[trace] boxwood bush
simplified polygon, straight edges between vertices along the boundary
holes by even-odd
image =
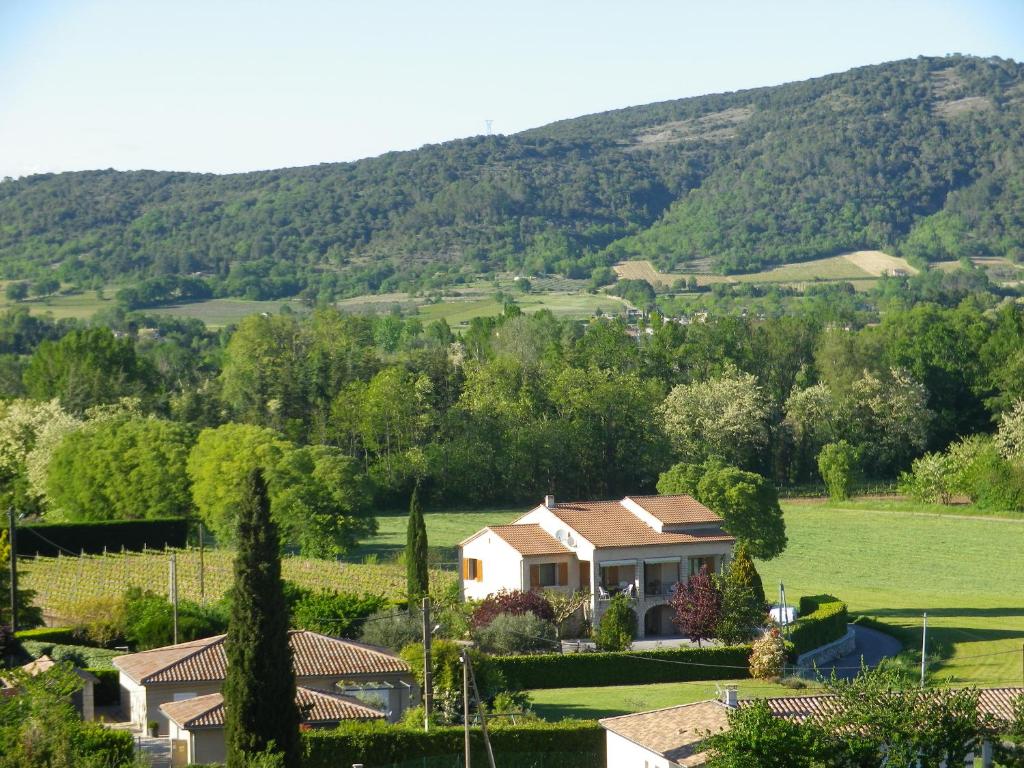
[[[633,652],[613,652],[550,654],[519,656],[493,656],[490,661],[500,670],[511,687],[525,689],[620,685],[729,679],[748,677],[749,645],[695,648],[672,648]]]
[[[462,765],[463,743],[463,726],[438,726],[425,733],[422,729],[373,721],[343,723],[336,729],[311,731],[303,734],[303,768],[336,768],[361,763],[371,768],[406,762],[410,757],[425,758],[432,768]],[[595,721],[568,720],[555,723],[536,721],[513,726],[495,721],[489,732],[495,754],[501,756],[500,765],[517,768],[556,766],[560,768],[605,768],[605,730]],[[474,726],[471,733],[473,764],[485,765],[487,760],[480,729]],[[451,757],[451,763],[444,761],[444,757]]]

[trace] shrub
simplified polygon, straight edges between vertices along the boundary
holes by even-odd
[[[170,602],[162,596],[134,587],[125,592],[125,639],[139,651],[171,644],[174,640],[173,608]],[[187,601],[178,601],[178,641],[184,642],[214,635],[225,631],[227,623],[222,606],[203,606]]]
[[[67,618],[73,626],[77,642],[107,648],[126,636],[127,607],[124,596],[105,596],[83,600],[74,604],[68,612]]]
[[[1001,415],[998,429],[995,438],[996,444],[1002,456],[1010,461],[1024,461],[1024,399],[1018,399],[1010,410]]]
[[[962,470],[960,480],[964,492],[980,507],[986,509],[1014,511],[1024,510],[1024,467],[1008,461],[999,454],[994,444],[990,443],[978,451],[969,465]]]
[[[781,678],[784,670],[786,655],[786,648],[780,632],[777,626],[773,625],[759,638],[753,643],[750,657],[749,670],[752,678],[764,680]]]
[[[845,500],[851,495],[854,481],[857,472],[858,452],[856,448],[843,439],[835,443],[829,443],[822,447],[817,459],[819,471],[824,482],[829,496],[833,500]]]
[[[537,654],[490,657],[493,667],[501,673],[511,687],[524,690],[560,687],[584,687],[731,679],[747,676],[750,646],[730,646],[667,648],[647,651]]]
[[[529,612],[546,621],[553,622],[555,615],[551,605],[543,595],[537,592],[513,590],[503,590],[488,596],[474,608],[472,618],[472,627],[477,628],[485,626],[501,614],[507,614],[518,615]]]
[[[482,650],[489,653],[506,654],[541,652],[549,652],[559,644],[556,638],[556,630],[554,624],[544,620],[528,612],[523,614],[500,614],[485,626],[478,629],[474,634],[476,641]]]
[[[847,604],[830,595],[802,596],[799,607],[800,617],[790,627],[788,639],[793,645],[795,655],[799,655],[840,639],[847,634],[848,615]]]
[[[304,629],[336,637],[353,638],[358,636],[367,617],[386,607],[388,600],[378,595],[323,591],[313,592],[305,589],[292,606],[292,627],[299,629]]]
[[[133,735],[129,731],[108,729],[96,724],[84,723],[79,733],[84,754],[89,755],[95,762],[90,765],[115,766],[131,766],[136,765],[135,756],[135,743]]]
[[[411,611],[383,610],[372,614],[364,620],[360,641],[367,644],[387,648],[397,652],[412,643],[422,640],[422,613],[418,611]]]
[[[442,722],[460,722],[462,710],[462,676],[461,647],[453,641],[438,639],[432,644],[432,681],[437,715]],[[493,658],[475,648],[470,650],[470,656],[476,681],[482,698],[487,701],[509,687],[503,674],[493,663]],[[423,674],[424,662],[422,645],[414,642],[401,650],[400,656],[408,663],[421,686],[423,685]]]
[[[953,476],[952,467],[947,456],[941,453],[928,453],[913,461],[911,471],[901,473],[898,490],[921,502],[949,504],[953,494]]]
[[[343,722],[337,729],[312,731],[303,734],[303,768],[332,768],[360,763],[370,766],[405,764],[412,754],[432,765],[446,765],[439,758],[452,757],[461,766],[464,732],[462,727],[438,726],[425,733],[422,728],[374,722]],[[549,765],[564,768],[605,768],[605,730],[595,721],[566,720],[554,723],[539,721],[501,725],[497,719],[489,733],[495,754],[503,757],[502,765],[519,766]],[[480,729],[473,726],[471,732],[472,764],[487,765],[487,759]]]
[[[594,634],[595,643],[598,650],[611,652],[624,651],[630,647],[635,636],[637,627],[637,618],[626,596],[621,593],[613,597],[601,619]]]

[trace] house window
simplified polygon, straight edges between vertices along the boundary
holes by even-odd
[[[481,559],[464,558],[462,562],[463,581],[483,581],[483,564]]]
[[[568,563],[543,563],[530,565],[530,589],[536,589],[568,585]]]

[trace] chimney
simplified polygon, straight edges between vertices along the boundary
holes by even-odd
[[[738,708],[738,687],[735,685],[727,685],[724,690],[723,701],[724,705],[729,708],[734,709]]]
[[[554,495],[546,495],[544,498],[544,506],[550,509],[554,507],[556,503]]]

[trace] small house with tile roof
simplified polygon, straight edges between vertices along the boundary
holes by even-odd
[[[511,524],[485,527],[459,544],[462,598],[481,599],[502,590],[582,590],[591,594],[589,613],[596,625],[609,601],[617,592],[626,594],[637,617],[640,638],[676,634],[667,602],[677,585],[704,568],[718,573],[730,558],[736,540],[722,529],[723,519],[687,494],[658,496],[633,496],[611,501],[558,502],[551,496]]]
[[[293,630],[289,634],[297,685],[304,687],[352,695],[384,713],[389,721],[398,721],[406,709],[418,703],[419,690],[408,664],[389,650],[327,636],[305,630]],[[157,722],[160,735],[168,734],[169,722],[160,705],[220,693],[226,673],[227,659],[224,644],[225,634],[113,658],[113,663],[120,673],[121,701],[131,721],[144,730],[149,722]]]
[[[226,759],[225,720],[224,698],[220,692],[162,704],[160,710],[169,722],[172,767],[200,764],[224,763]],[[302,728],[333,728],[343,721],[357,720],[362,721],[384,719],[386,713],[368,706],[354,697],[331,691],[299,686],[296,692],[296,703],[299,709]]]

